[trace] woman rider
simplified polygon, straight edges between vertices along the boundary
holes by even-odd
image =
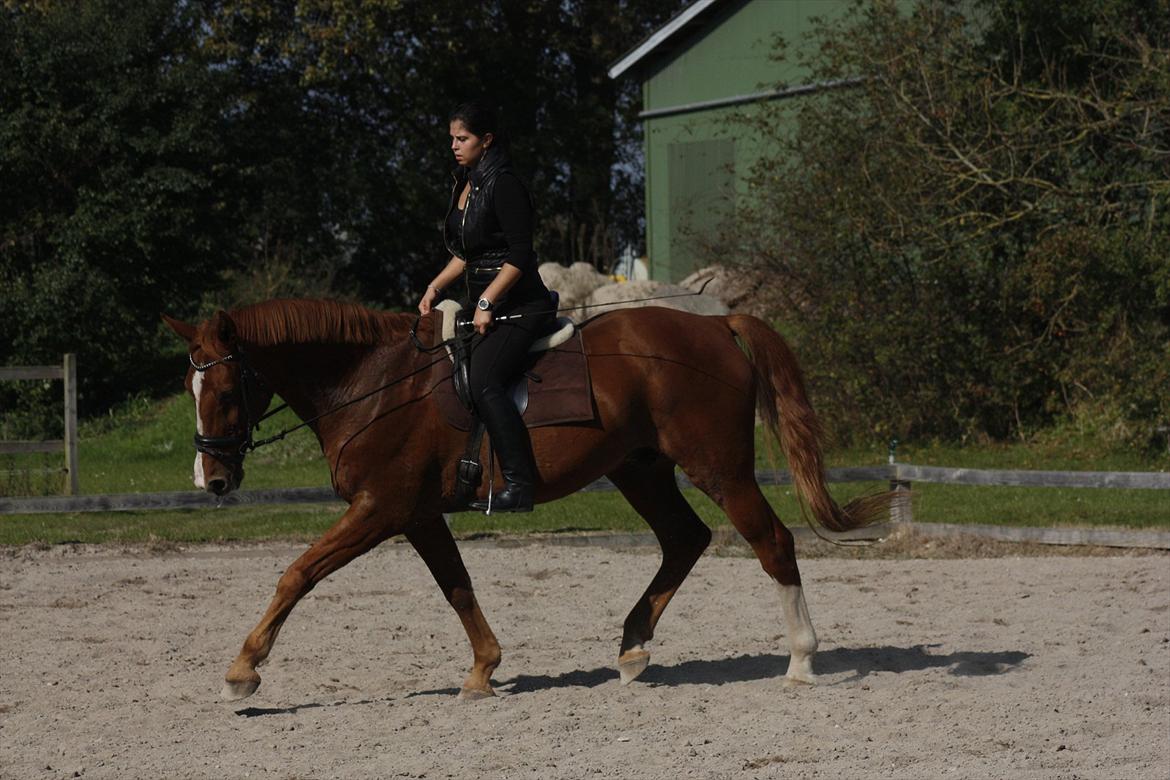
[[[539,275],[533,245],[533,205],[528,191],[512,169],[505,140],[491,107],[476,101],[459,106],[451,115],[449,125],[452,152],[459,167],[453,172],[454,184],[443,228],[444,243],[452,258],[430,283],[417,309],[425,316],[440,296],[462,278],[466,288],[465,309],[474,304],[473,326],[477,334],[471,345],[470,372],[471,393],[475,408],[487,431],[499,461],[505,485],[490,503],[492,512],[531,512],[537,471],[528,432],[507,391],[523,369],[531,344],[554,319],[552,298]],[[472,502],[474,508],[487,509],[487,502]],[[501,322],[494,319],[504,316],[524,315]]]

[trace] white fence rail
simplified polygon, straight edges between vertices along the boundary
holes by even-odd
[[[913,521],[911,499],[913,482],[986,486],[995,486],[1170,490],[1170,472],[1100,472],[987,470],[892,464],[883,466],[827,469],[826,477],[830,483],[863,482],[886,482],[906,495],[892,506],[890,523],[850,533],[848,538],[878,538],[887,534],[898,524],[909,525],[920,533],[937,536],[974,535],[997,540],[1047,544],[1090,545],[1170,549],[1170,531],[1142,531],[1095,528],[1044,528],[962,524],[922,523]],[[66,513],[210,508],[218,506],[277,504],[342,503],[331,488],[297,488],[237,491],[221,499],[200,491],[23,498],[0,498],[0,514]],[[757,480],[766,485],[792,484],[789,471],[758,471]],[[582,491],[602,491],[616,489],[604,478],[585,487]],[[691,487],[685,476],[678,474],[679,486]]]
[[[985,470],[920,466],[907,464],[891,464],[886,466],[834,468],[825,471],[829,483],[868,482],[889,482],[893,488],[909,492],[913,482],[983,486],[995,486],[1170,490],[1170,472],[1086,472]],[[221,498],[199,491],[117,494],[101,494],[78,496],[0,498],[0,514],[20,514],[142,510],[266,504],[328,503],[341,501],[330,488],[318,487],[293,488],[238,491]],[[790,471],[757,471],[757,481],[763,485],[787,485],[792,483]],[[608,479],[602,478],[586,486],[581,492],[604,491],[616,489]],[[894,519],[911,520],[909,506],[900,506]],[[690,482],[681,472],[677,477],[680,488],[692,487]]]

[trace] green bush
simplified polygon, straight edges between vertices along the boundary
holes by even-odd
[[[817,83],[850,79],[853,84],[798,101],[779,101],[736,119],[736,129],[777,150],[755,165],[727,242],[777,280],[776,321],[797,343],[822,411],[843,440],[894,435],[901,437],[1025,436],[1066,416],[1120,418],[1132,442],[1166,445],[1156,432],[1170,417],[1170,17],[1164,0],[1051,3],[1046,0],[984,0],[965,3],[921,2],[907,15],[892,3],[858,4],[843,22],[821,26],[805,63]]]

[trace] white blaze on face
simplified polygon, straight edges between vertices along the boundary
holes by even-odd
[[[198,434],[203,435],[203,428],[200,410],[200,400],[202,389],[203,376],[202,372],[196,371],[193,376],[192,383],[192,390],[195,402],[196,430]],[[194,462],[194,485],[200,489],[205,489],[206,485],[203,466],[203,454],[197,451]]]

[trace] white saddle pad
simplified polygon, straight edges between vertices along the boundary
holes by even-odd
[[[528,351],[537,352],[548,350],[564,343],[575,333],[575,324],[569,317],[561,317],[556,320],[557,329],[549,334],[535,340]],[[434,307],[443,313],[442,328],[442,339],[446,341],[455,338],[455,322],[462,308],[457,301],[449,299],[441,301]]]

